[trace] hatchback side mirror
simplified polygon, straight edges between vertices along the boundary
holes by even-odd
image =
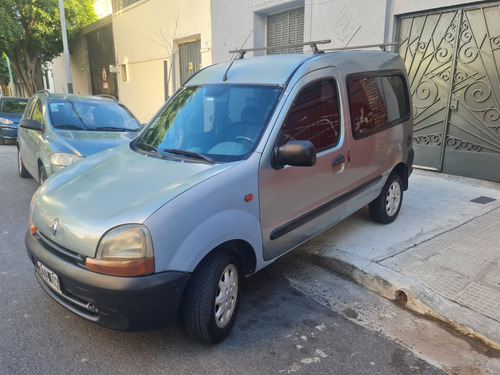
[[[19,127],[26,128],[24,129],[29,129],[39,131],[43,131],[44,127],[42,124],[35,120],[29,119],[24,119],[19,123]]]
[[[273,168],[280,169],[286,165],[295,166],[314,166],[316,163],[316,151],[314,145],[310,141],[300,140],[292,140],[287,143],[275,149],[272,164]]]

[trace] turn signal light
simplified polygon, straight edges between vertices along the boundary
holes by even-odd
[[[137,276],[151,274],[155,272],[155,265],[154,258],[133,259],[106,259],[86,258],[86,268],[92,271],[110,275],[123,276]]]
[[[30,218],[29,222],[29,226],[31,234],[35,234],[36,230],[36,227],[32,222]]]

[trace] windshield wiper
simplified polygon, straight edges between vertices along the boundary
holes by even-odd
[[[61,125],[54,125],[55,128],[60,129],[69,129],[82,130],[86,130],[86,128],[80,126],[68,124],[65,124]]]
[[[94,131],[132,131],[132,129],[129,129],[121,127],[89,127],[85,129],[87,130]]]
[[[163,151],[171,154],[178,155],[187,156],[189,157],[203,160],[211,164],[215,164],[215,161],[209,157],[200,153],[179,149],[164,149]]]

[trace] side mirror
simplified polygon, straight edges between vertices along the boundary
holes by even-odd
[[[37,131],[43,131],[44,127],[42,124],[35,120],[29,119],[24,119],[19,123],[19,127],[20,127]]]
[[[272,164],[273,168],[280,169],[286,165],[295,166],[314,166],[316,163],[316,151],[314,145],[310,141],[298,140],[292,140],[287,143],[275,149]]]

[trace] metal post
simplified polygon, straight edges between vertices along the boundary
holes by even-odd
[[[384,43],[390,43],[390,39],[389,32],[391,25],[393,26],[393,18],[391,18],[392,8],[392,0],[386,0],[386,11],[385,16],[384,37]],[[393,30],[392,29],[394,35],[394,28]]]
[[[13,77],[11,69],[10,61],[7,55],[5,55],[6,58],[9,75],[10,80],[12,87],[13,92],[13,96],[17,96],[16,92],[15,83],[13,79]]]
[[[66,72],[68,89],[68,93],[73,93],[73,87],[71,71],[70,62],[70,58],[67,39],[66,23],[65,19],[64,4],[63,0],[59,0],[59,8],[60,12],[61,24],[63,44],[63,51],[64,55]]]

